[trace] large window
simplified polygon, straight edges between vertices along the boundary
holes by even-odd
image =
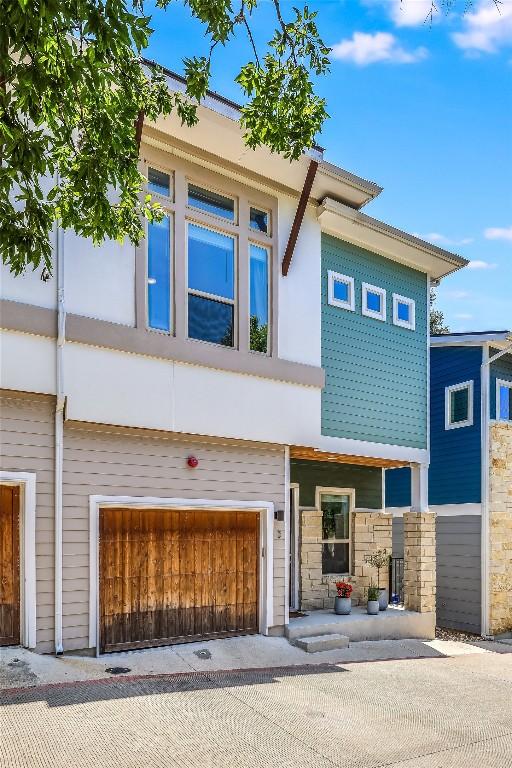
[[[497,420],[506,421],[512,421],[512,381],[497,380],[496,385],[496,416]]]
[[[327,492],[319,491],[319,502],[322,515],[322,574],[348,574],[350,570],[351,508],[351,493],[340,491]]]
[[[235,273],[235,241],[233,237],[189,222],[188,227],[188,334],[190,338],[230,346],[234,346]]]
[[[445,388],[445,429],[451,429],[470,426],[473,424],[473,380],[450,386]]]

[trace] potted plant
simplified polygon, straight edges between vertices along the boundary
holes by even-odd
[[[337,596],[335,597],[334,612],[339,615],[348,615],[351,611],[351,595],[353,588],[349,582],[341,581],[336,582]]]
[[[377,570],[377,587],[379,591],[379,610],[383,611],[387,609],[389,602],[388,588],[380,588],[380,569],[389,567],[389,562],[391,557],[385,549],[381,549],[366,557],[366,562]]]
[[[368,587],[367,592],[367,613],[370,615],[379,615],[379,600],[380,592],[379,587],[372,584]]]

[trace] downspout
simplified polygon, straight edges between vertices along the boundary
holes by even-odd
[[[512,352],[512,344],[489,358],[489,345],[487,344],[483,347],[481,368],[481,496],[481,634],[485,637],[489,636],[490,628],[489,571],[490,559],[490,525],[489,502],[490,444],[490,365],[505,354]]]
[[[54,595],[55,611],[55,653],[60,656],[63,652],[62,611],[62,548],[63,538],[62,533],[63,487],[64,412],[65,402],[63,371],[63,355],[65,340],[65,328],[66,316],[64,296],[64,263],[63,232],[61,227],[57,222],[56,239],[57,302],[57,309],[58,321],[56,347],[56,397],[55,420],[55,499],[54,522],[55,547],[54,554],[54,583],[55,591]]]

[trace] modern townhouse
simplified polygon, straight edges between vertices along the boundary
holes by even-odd
[[[1,463],[3,546],[1,627],[2,643],[21,643],[40,652],[86,650],[99,652],[246,633],[283,634],[292,607],[311,610],[332,605],[333,584],[340,575],[351,575],[357,600],[373,577],[365,557],[379,547],[391,548],[391,517],[384,509],[384,469],[411,467],[412,500],[406,518],[405,605],[417,613],[424,633],[433,633],[435,584],[434,525],[428,506],[428,367],[429,285],[464,265],[462,259],[360,212],[382,189],[326,161],[319,147],[293,163],[262,148],[253,151],[244,146],[237,104],[210,93],[199,109],[199,125],[184,129],[174,115],[143,127],[140,165],[166,216],[150,226],[140,247],[109,242],[97,249],[71,231],[55,231],[53,276],[44,283],[36,272],[15,278],[2,269]],[[168,72],[169,88],[183,89],[182,79]]]
[[[512,631],[512,332],[495,332],[454,334],[431,337],[431,459],[429,477],[429,507],[437,514],[437,616],[439,625],[490,635],[497,635]],[[387,472],[386,497],[388,511],[394,514],[393,530],[395,555],[402,555],[402,531],[401,516],[410,503],[409,470]]]

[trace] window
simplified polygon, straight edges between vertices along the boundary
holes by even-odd
[[[386,321],[386,291],[378,287],[366,283],[362,283],[362,314],[369,317],[383,321]]]
[[[269,310],[269,254],[268,249],[250,242],[250,350],[267,354],[268,350]]]
[[[154,193],[167,197],[171,197],[171,179],[170,175],[150,167],[148,170],[148,182],[147,187],[148,191]]]
[[[415,331],[415,304],[414,300],[405,297],[397,294],[393,294],[393,321],[394,325]]]
[[[352,311],[355,309],[355,302],[354,279],[350,277],[332,271],[328,271],[328,303],[334,306]]]
[[[232,222],[235,222],[235,203],[234,199],[189,183],[188,188],[188,205],[206,212],[226,219]]]
[[[269,234],[269,213],[253,207],[250,207],[250,228],[264,233]]]
[[[170,333],[171,329],[171,301],[172,289],[171,266],[171,220],[169,215],[165,215],[160,222],[148,223],[147,282],[147,316],[149,328]]]
[[[473,425],[473,381],[468,381],[445,388],[445,429],[451,429]]]
[[[503,421],[512,421],[512,381],[497,380],[496,385],[496,419]]]
[[[188,222],[188,334],[189,338],[230,346],[234,346],[235,273],[235,237]]]
[[[319,503],[322,514],[322,574],[348,574],[350,570],[350,548],[351,506],[352,491],[331,490],[333,491],[319,491]]]

